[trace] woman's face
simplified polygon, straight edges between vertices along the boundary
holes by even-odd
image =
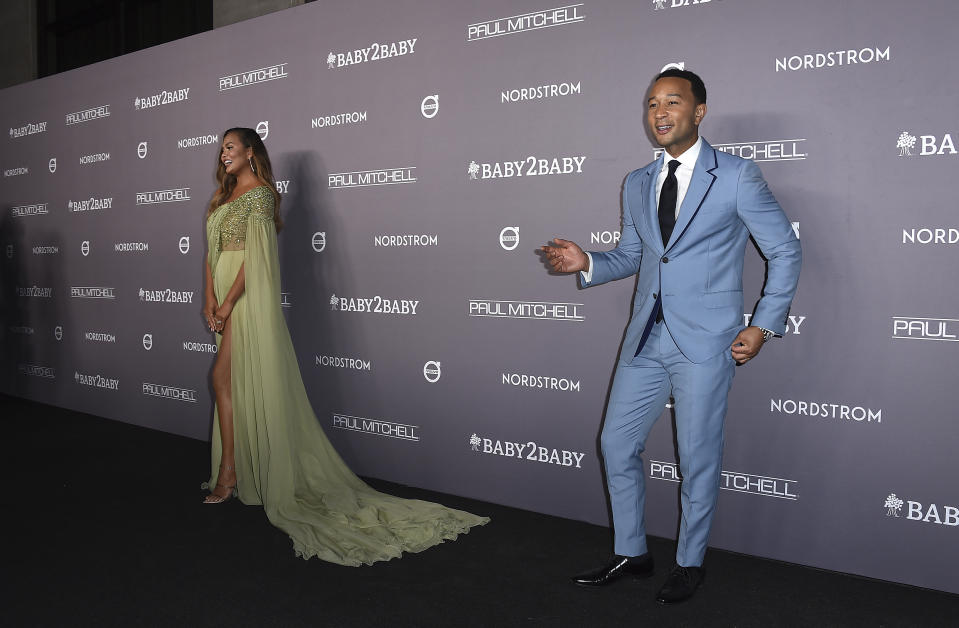
[[[227,173],[236,176],[245,168],[250,168],[250,164],[249,160],[253,153],[252,148],[245,147],[238,136],[234,131],[225,135],[222,143],[220,161],[224,164]]]

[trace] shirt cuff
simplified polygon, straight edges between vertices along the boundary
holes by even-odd
[[[588,284],[592,282],[593,266],[593,260],[590,252],[584,252],[588,259],[589,264],[589,268],[585,271],[581,271],[581,276],[584,284]]]

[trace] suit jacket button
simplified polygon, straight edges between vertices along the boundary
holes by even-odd
[[[668,263],[669,259],[668,257],[664,256],[661,260],[664,264],[667,263]]]
[[[652,296],[654,300],[658,298],[658,297],[657,293],[653,293]]]

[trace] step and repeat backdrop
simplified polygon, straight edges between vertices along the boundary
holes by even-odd
[[[959,309],[957,289],[959,138],[954,2],[701,0],[591,0],[566,6],[542,0],[463,2],[329,0],[292,9],[1,91],[0,234],[3,392],[199,439],[211,435],[212,403],[208,376],[217,348],[201,317],[205,219],[222,132],[233,125],[256,128],[272,155],[286,226],[281,234],[282,302],[317,419],[357,473],[570,518],[609,524],[598,437],[618,348],[631,310],[633,279],[582,291],[575,277],[549,274],[535,249],[557,235],[598,251],[614,247],[620,238],[621,187],[627,173],[659,156],[644,126],[645,93],[653,76],[668,65],[695,70],[707,82],[709,111],[700,130],[715,147],[757,161],[804,244],[804,269],[785,337],[771,341],[757,360],[738,370],[729,407],[721,500],[711,541],[714,547],[959,593],[959,494],[957,490]],[[649,531],[673,539],[677,530],[679,477],[670,411],[666,407],[646,451]],[[750,244],[745,271],[747,323],[764,281],[764,261]]]

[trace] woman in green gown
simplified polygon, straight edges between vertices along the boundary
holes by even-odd
[[[236,495],[243,504],[262,504],[270,521],[291,537],[296,555],[307,559],[315,556],[339,564],[355,566],[398,557],[404,552],[418,552],[468,531],[471,526],[485,524],[489,519],[424,501],[402,499],[375,491],[353,474],[330,444],[318,422],[307,397],[280,304],[280,277],[276,236],[280,228],[279,199],[266,148],[254,129],[234,128],[225,132],[216,170],[217,189],[207,215],[208,248],[204,315],[211,330],[218,332],[218,354],[211,374],[215,397],[211,479],[202,486],[211,490],[204,503],[217,505]]]

